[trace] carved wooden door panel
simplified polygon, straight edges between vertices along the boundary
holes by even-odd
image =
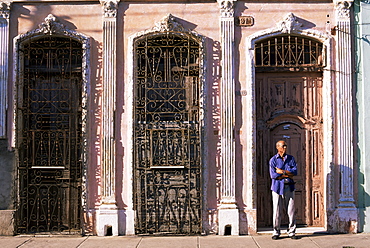
[[[287,152],[295,157],[298,167],[298,174],[295,178],[296,186],[296,214],[298,224],[313,226],[322,226],[324,217],[323,200],[323,191],[322,150],[322,113],[321,106],[322,99],[321,95],[322,81],[321,73],[304,72],[306,73],[257,73],[256,78],[257,133],[257,205],[258,227],[272,226],[272,219],[271,180],[269,174],[269,160],[276,152],[275,143],[279,140],[285,140],[289,146]],[[287,222],[286,217],[283,221]]]

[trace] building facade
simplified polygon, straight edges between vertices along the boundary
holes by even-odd
[[[271,226],[272,220],[268,160],[275,152],[275,142],[284,138],[299,165],[296,183],[297,221],[299,225],[323,227],[330,232],[357,232],[366,229],[359,208],[364,199],[357,195],[362,172],[357,161],[356,113],[353,55],[353,1],[326,0],[298,1],[243,1],[237,0],[133,1],[22,1],[2,2],[1,11],[0,48],[2,52],[0,121],[2,181],[2,196],[0,216],[3,220],[2,234],[43,233],[75,233],[99,235],[124,235],[161,233],[238,235],[256,233],[259,228]]]

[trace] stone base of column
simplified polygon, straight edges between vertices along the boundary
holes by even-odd
[[[340,233],[357,233],[358,231],[358,209],[354,207],[352,208],[338,208],[337,212],[338,216],[338,223],[337,228],[338,228],[337,232]]]
[[[218,234],[221,235],[239,235],[239,208],[238,210],[236,206],[233,202],[233,204],[223,204],[219,207],[218,214]]]
[[[135,235],[135,227],[134,229],[135,223],[135,211],[133,210],[119,210],[119,234],[122,235]]]
[[[14,220],[15,210],[0,210],[0,236],[13,236],[14,234]]]
[[[327,216],[327,223],[326,227],[328,232],[331,233],[357,233],[359,225],[358,220],[358,209],[354,207],[352,208],[338,207],[334,209],[328,209],[326,214]]]
[[[246,234],[252,235],[257,234],[257,213],[256,209],[251,209],[245,208],[244,210],[240,210],[240,219],[239,217],[240,225],[240,235],[248,235]]]
[[[112,203],[103,203],[96,212],[96,225],[97,235],[100,236],[117,236],[119,235],[118,230],[118,210],[116,204]]]

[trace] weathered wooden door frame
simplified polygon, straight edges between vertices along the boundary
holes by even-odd
[[[268,161],[270,157],[276,153],[275,143],[278,139],[286,140],[288,144],[297,138],[301,141],[298,145],[302,148],[297,151],[297,146],[293,147],[288,145],[288,153],[295,156],[298,167],[298,174],[295,178],[296,183],[296,200],[297,224],[305,224],[309,226],[322,226],[323,219],[324,215],[322,206],[323,200],[322,184],[323,180],[322,159],[322,96],[321,92],[322,86],[322,72],[290,72],[270,73],[260,72],[256,77],[258,83],[257,88],[257,100],[259,102],[257,110],[257,116],[259,125],[257,129],[258,135],[257,153],[258,155],[257,188],[258,192],[264,195],[258,195],[258,208],[271,205],[267,199],[270,198],[270,188],[271,182],[268,171]],[[271,216],[271,208],[257,212],[257,216],[263,218],[268,212]],[[278,89],[284,97],[275,99]],[[265,219],[264,223],[271,225],[272,217]],[[278,133],[284,134],[279,138],[275,138],[270,135]],[[274,98],[275,105],[270,105]],[[262,224],[261,220],[257,221]]]
[[[254,187],[256,175],[256,126],[255,112],[256,108],[255,93],[255,84],[254,47],[255,43],[268,37],[289,33],[313,38],[322,42],[324,46],[323,52],[323,57],[325,61],[325,66],[323,69],[323,133],[325,133],[323,141],[323,168],[324,174],[327,178],[324,182],[324,212],[327,213],[329,206],[335,206],[335,196],[325,193],[334,189],[333,178],[334,180],[334,172],[332,166],[334,159],[333,153],[334,149],[334,133],[333,128],[334,122],[333,118],[334,108],[334,96],[331,94],[335,80],[334,73],[331,72],[332,68],[332,56],[333,56],[331,36],[317,30],[305,29],[294,19],[287,17],[279,23],[275,27],[257,32],[249,36],[246,41],[246,50],[245,59],[246,77],[245,92],[251,92],[243,97],[242,103],[245,108],[243,111],[244,117],[243,134],[245,134],[246,150],[245,148],[246,157],[243,170],[245,171],[246,175],[243,191],[245,196],[244,207],[248,220],[248,228],[250,232],[257,232],[256,205],[257,207],[257,189]],[[324,227],[327,228],[327,217],[325,217],[325,222]],[[293,25],[286,25],[287,22]]]

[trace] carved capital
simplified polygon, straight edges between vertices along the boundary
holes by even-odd
[[[0,2],[0,18],[9,19],[10,12],[11,6],[11,2],[7,2],[4,1]]]
[[[112,17],[116,17],[118,8],[118,4],[120,0],[100,0],[100,2],[103,7],[104,13],[104,17],[108,17],[108,18]]]
[[[350,9],[353,3],[353,0],[334,0],[334,1],[336,12],[337,17],[341,19],[349,19],[350,17]]]
[[[289,33],[289,34],[293,31],[301,29],[302,23],[298,22],[296,19],[296,18],[293,13],[289,13],[285,18],[285,19],[278,23],[278,29],[280,29],[282,33]]]
[[[223,17],[233,17],[234,15],[234,2],[238,1],[236,0],[217,0],[218,4],[219,3],[221,15]]]

